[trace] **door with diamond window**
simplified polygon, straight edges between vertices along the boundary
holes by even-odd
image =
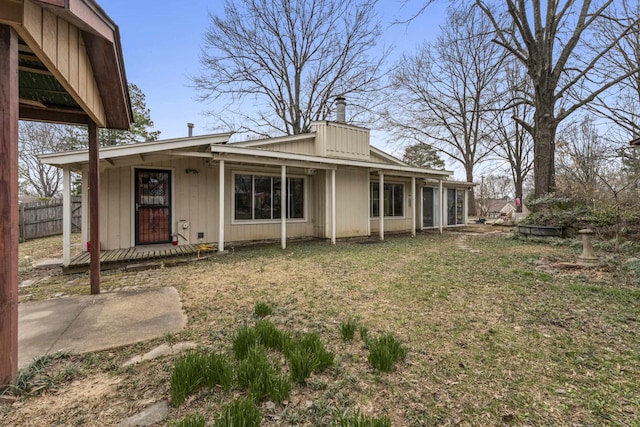
[[[135,245],[141,245],[171,242],[171,172],[166,170],[135,169]]]

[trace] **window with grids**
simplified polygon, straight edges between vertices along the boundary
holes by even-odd
[[[404,217],[404,204],[403,202],[404,184],[398,183],[385,183],[383,188],[384,194],[384,217]],[[370,213],[371,217],[379,217],[380,213],[380,185],[376,182],[372,182],[370,185],[370,199],[371,203],[370,208]]]
[[[259,175],[236,174],[234,181],[235,210],[234,215],[235,220],[275,220],[281,218],[282,181],[280,177]],[[304,219],[304,178],[287,178],[285,191],[286,197],[286,219]]]

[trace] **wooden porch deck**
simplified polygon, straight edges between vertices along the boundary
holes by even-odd
[[[101,266],[101,270],[121,268],[131,264],[141,264],[156,260],[188,258],[200,257],[204,254],[210,254],[216,251],[215,245],[211,244],[193,244],[174,246],[167,244],[153,245],[112,250],[102,250],[100,256]],[[68,267],[63,267],[64,273],[75,273],[88,271],[90,262],[90,252],[84,252],[72,258]]]

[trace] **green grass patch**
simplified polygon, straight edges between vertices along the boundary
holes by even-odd
[[[383,372],[387,372],[391,371],[395,363],[406,358],[407,351],[396,339],[391,333],[385,333],[379,337],[369,339],[367,343],[369,349],[368,362],[377,370]]]
[[[230,388],[233,380],[233,367],[226,357],[220,354],[200,352],[191,352],[180,357],[175,364],[171,375],[170,384],[170,393],[173,404],[177,407],[181,405],[186,399],[190,395],[205,387],[211,388],[218,385],[226,389]]]
[[[246,399],[238,399],[225,406],[221,415],[216,421],[214,425],[216,427],[256,427],[260,426],[261,420],[261,415],[258,407],[253,401]]]
[[[196,413],[191,415],[187,416],[171,425],[175,427],[206,427],[206,419],[201,413]]]
[[[348,319],[346,322],[342,322],[339,326],[342,338],[345,341],[352,341],[354,338],[356,329],[358,325],[356,320],[352,319]]]
[[[255,329],[252,327],[247,326],[243,326],[236,332],[233,338],[232,348],[234,355],[237,360],[241,360],[245,358],[250,350],[257,342],[257,335]]]
[[[327,351],[322,341],[317,333],[309,333],[295,336],[290,342],[285,352],[289,365],[292,379],[297,383],[304,384],[309,376],[315,372],[321,372],[334,364],[334,356],[332,352]]]
[[[335,427],[390,427],[392,426],[390,418],[385,416],[379,417],[369,417],[360,413],[357,411],[350,415],[342,414],[339,418],[333,425]]]
[[[291,339],[291,337],[289,333],[279,330],[273,323],[266,320],[258,320],[255,325],[255,332],[258,342],[268,348],[273,350],[284,351]]]
[[[255,304],[254,311],[254,316],[259,318],[263,318],[272,314],[273,310],[271,306],[264,302],[258,302]]]
[[[239,385],[248,391],[251,397],[256,401],[260,401],[268,397],[271,401],[280,402],[288,398],[290,394],[291,387],[287,378],[283,375],[269,362],[265,348],[260,345],[255,345],[249,349],[245,358],[239,363],[236,373],[236,378]]]

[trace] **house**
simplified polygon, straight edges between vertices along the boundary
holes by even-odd
[[[486,202],[486,213],[487,217],[492,218],[506,217],[514,214],[516,211],[515,203],[512,202],[506,199],[488,199]]]
[[[340,238],[377,236],[384,240],[385,234],[464,225],[467,217],[467,192],[475,184],[450,180],[452,172],[413,167],[370,145],[370,133],[368,129],[339,122],[322,121],[313,123],[310,133],[298,135],[229,143],[230,133],[188,137],[104,148],[100,150],[100,211],[101,249],[112,249],[173,242],[179,245],[214,241],[221,252],[229,243],[276,239],[285,247],[288,238],[312,237],[334,241]],[[88,155],[86,151],[42,155],[40,159],[45,163],[81,173],[84,178],[88,172]],[[87,180],[82,179],[83,213],[82,242],[87,243]]]
[[[630,142],[630,145],[635,146],[640,146],[640,137],[639,137],[637,138],[636,138]]]

